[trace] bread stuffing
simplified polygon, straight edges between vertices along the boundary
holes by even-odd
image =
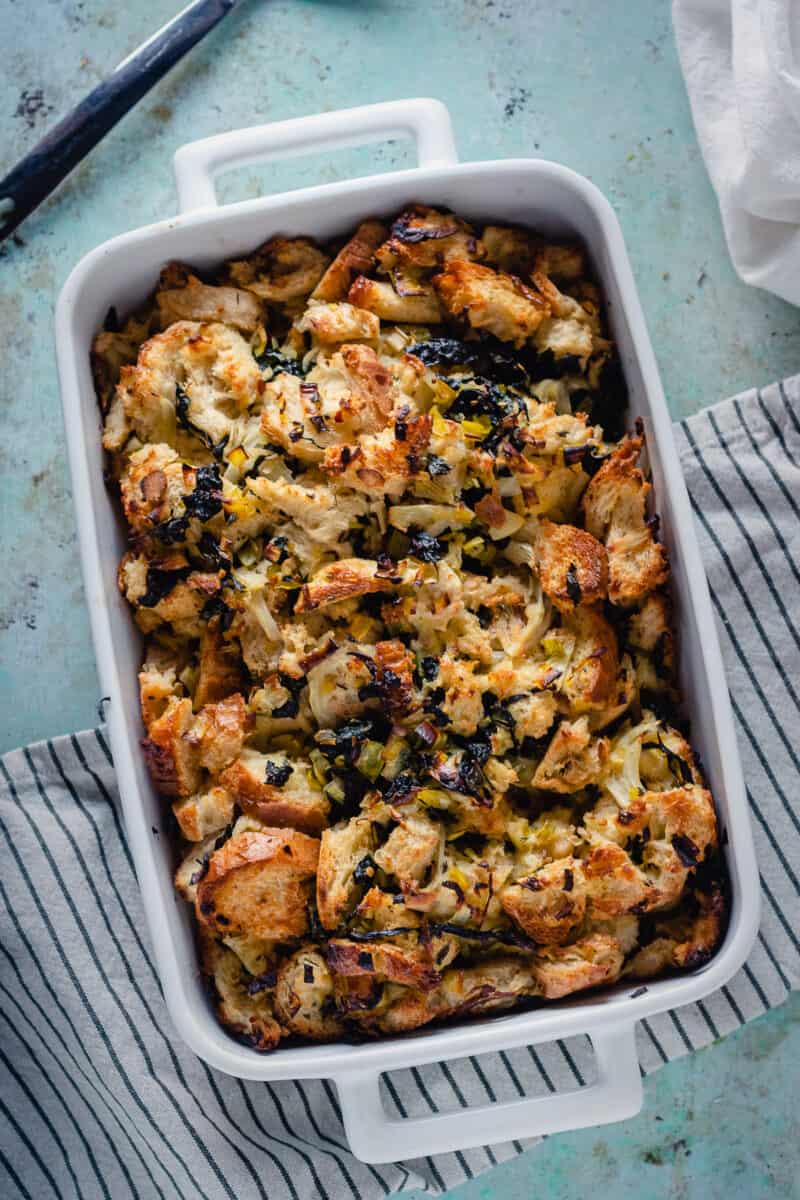
[[[727,892],[713,801],[681,717],[667,550],[660,540],[641,427],[625,433],[625,388],[599,291],[583,246],[515,227],[476,224],[450,212],[414,204],[398,215],[369,219],[330,243],[276,234],[248,255],[209,271],[168,263],[151,298],[120,325],[113,314],[91,352],[110,470],[130,536],[117,579],[142,635],[142,753],[176,834],[176,890],[196,916],[199,961],[221,1024],[262,1053],[289,1042],[396,1035],[428,1024],[548,1003],[579,992],[696,968],[712,957],[725,929]]]

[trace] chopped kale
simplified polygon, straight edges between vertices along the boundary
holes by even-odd
[[[279,564],[285,560],[288,556],[288,539],[285,535],[276,534],[268,541],[264,547],[263,556],[274,564]]]
[[[255,995],[261,992],[275,987],[277,983],[277,972],[273,969],[269,969],[259,975],[254,977],[247,986],[247,991],[249,995]]]
[[[455,220],[451,223],[439,226],[431,225],[411,226],[411,222],[419,217],[412,211],[401,213],[391,227],[391,238],[405,244],[413,244],[428,240],[439,240],[451,236],[459,231],[459,227]]]
[[[510,353],[507,346],[495,338],[489,337],[481,341],[468,343],[455,338],[437,338],[424,341],[412,346],[410,352],[426,365],[449,368],[462,367],[472,370],[481,375],[492,377],[505,384],[523,386],[528,383],[528,374],[518,356]]]
[[[589,446],[587,452],[583,455],[582,462],[582,469],[589,477],[593,477],[608,459],[611,455],[598,453],[597,448],[593,446]]]
[[[383,789],[384,799],[388,802],[398,804],[404,803],[411,799],[421,787],[421,781],[418,775],[412,770],[403,770],[395,778],[387,783]]]
[[[281,672],[279,676],[279,682],[290,694],[289,699],[272,711],[271,716],[276,719],[293,718],[299,713],[299,694],[307,684],[307,678],[297,678]]]
[[[220,624],[223,631],[228,629],[233,620],[235,614],[226,604],[220,595],[213,595],[208,598],[204,605],[200,615],[203,620],[208,621],[217,615],[220,619]]]
[[[458,392],[448,410],[448,417],[457,420],[473,420],[479,417],[488,417],[494,430],[493,436],[483,440],[484,447],[491,448],[492,442],[497,440],[507,428],[510,429],[527,410],[523,395],[513,389],[481,376],[477,376],[465,382]]]
[[[530,352],[526,354],[524,359],[531,383],[539,382],[545,379],[559,379],[566,375],[580,374],[581,370],[581,361],[578,357],[571,355],[556,356],[550,349],[543,352]]]
[[[582,589],[578,577],[576,567],[574,563],[570,563],[566,575],[566,589],[569,597],[575,605],[580,605],[582,597]]]
[[[258,365],[262,370],[269,370],[272,376],[280,374],[288,374],[301,378],[305,376],[301,360],[286,356],[276,349],[267,347],[261,354],[254,356]]]
[[[176,570],[164,570],[153,567],[147,569],[146,582],[146,593],[137,602],[140,607],[151,608],[156,605],[169,594],[178,582],[186,578],[189,573],[190,568],[183,568]]]
[[[435,478],[449,473],[450,469],[450,465],[442,458],[432,454],[428,454],[425,463],[425,469],[431,478]]]
[[[700,851],[696,844],[688,836],[681,834],[675,834],[672,838],[672,845],[683,866],[690,869],[696,866],[700,860]]]
[[[156,537],[162,544],[170,545],[184,540],[187,531],[189,518],[185,515],[180,517],[176,517],[163,522],[155,526],[153,531]]]
[[[439,664],[437,659],[432,656],[423,656],[419,663],[419,671],[421,676],[424,681],[430,682],[434,680],[438,674],[439,670]]]
[[[227,574],[231,569],[232,565],[231,559],[223,553],[218,542],[209,531],[203,531],[197,546],[197,552],[203,563],[204,568],[211,571],[222,571]]]
[[[450,923],[431,923],[429,927],[432,933],[444,933],[451,934],[469,941],[484,942],[494,941],[503,945],[514,946],[535,952],[538,948],[535,943],[521,933],[513,929],[505,930],[497,929],[487,930],[477,929]]]
[[[292,765],[288,762],[278,763],[268,760],[265,766],[265,772],[264,777],[267,784],[277,788],[281,788],[286,784],[292,773]]]
[[[332,760],[341,757],[347,765],[352,765],[358,757],[364,742],[370,740],[383,740],[379,737],[375,737],[376,723],[372,721],[355,719],[347,722],[335,730],[321,730],[316,736],[316,740],[322,753]]]
[[[344,930],[342,935],[355,942],[367,943],[371,941],[381,940],[387,938],[410,934],[415,931],[406,927],[395,927],[393,928],[377,929],[365,931],[349,930]]]
[[[464,739],[464,748],[466,753],[470,758],[481,766],[485,764],[492,752],[491,729],[487,727],[482,727],[473,735]]]
[[[360,886],[366,886],[374,880],[377,871],[377,867],[374,860],[371,855],[365,855],[356,866],[353,872],[353,880]]]
[[[628,399],[627,388],[619,358],[615,355],[605,363],[600,373],[597,393],[593,393],[591,416],[592,421],[602,426],[605,440],[611,442],[621,439],[625,431],[625,422]]]
[[[442,540],[412,526],[410,532],[409,555],[416,558],[425,563],[435,563],[442,559],[447,551],[446,543]]]
[[[222,509],[222,484],[219,469],[215,464],[196,468],[194,490],[183,497],[184,504],[188,513],[204,522],[209,520]]]
[[[628,848],[628,852],[632,862],[637,866],[641,866],[643,861],[643,856],[646,846],[650,839],[650,832],[649,828],[645,827],[640,834],[633,837],[630,842]]]

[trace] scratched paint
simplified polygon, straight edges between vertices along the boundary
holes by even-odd
[[[508,0],[282,0],[249,0],[137,107],[0,253],[0,324],[4,433],[0,448],[0,749],[93,723],[98,690],[82,596],[53,355],[53,301],[71,266],[97,242],[175,211],[169,163],[173,151],[186,141],[239,126],[409,95],[436,95],[450,106],[463,159],[538,155],[565,162],[594,179],[613,201],[622,222],[673,414],[681,417],[724,395],[793,372],[800,366],[800,323],[795,309],[737,282],[726,256],[716,205],[698,152],[669,28],[667,4],[565,0],[560,5]],[[462,1198],[584,1197],[603,1183],[613,1183],[618,1197],[782,1197],[792,1192],[787,1171],[790,1035],[797,1055],[797,1026],[783,1012],[688,1063],[677,1064],[648,1081],[645,1115],[617,1130],[563,1136],[462,1191]],[[31,6],[1,0],[5,69],[0,80],[0,172],[4,172],[57,117],[178,8],[177,0],[121,5],[101,0],[41,0],[31,21]],[[224,201],[412,164],[409,146],[397,143],[243,170],[220,181]]]

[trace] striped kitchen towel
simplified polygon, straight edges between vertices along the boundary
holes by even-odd
[[[145,932],[133,868],[119,821],[111,760],[102,728],[11,752],[0,763],[0,902],[0,1109],[5,1128],[0,1143],[0,1196],[114,1200],[236,1200],[243,1196],[274,1200],[365,1200],[415,1186],[439,1193],[522,1151],[518,1142],[377,1168],[360,1163],[348,1152],[333,1087],[327,1081],[271,1084],[239,1081],[210,1070],[179,1041],[165,1013]],[[782,1001],[800,979],[800,955],[796,927],[800,842],[798,737],[800,673],[800,617],[791,599],[800,585],[800,382],[800,378],[730,400],[681,424],[676,434],[697,520],[733,698],[756,837],[764,899],[762,927],[750,960],[729,984],[703,1002],[644,1021],[638,1032],[640,1062],[645,1072],[712,1041]],[[388,1107],[410,1115],[573,1087],[590,1077],[593,1056],[586,1038],[393,1073],[386,1081]]]

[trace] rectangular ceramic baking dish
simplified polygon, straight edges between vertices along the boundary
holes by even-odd
[[[533,159],[458,164],[448,112],[438,101],[416,99],[342,111],[232,132],[184,146],[175,155],[180,215],[113,239],[87,255],[73,271],[60,294],[56,315],[57,352],[85,587],[103,693],[110,697],[107,715],[123,813],[166,1002],[175,1027],[193,1050],[214,1067],[241,1078],[269,1080],[326,1077],[336,1081],[351,1149],[365,1162],[385,1162],[615,1121],[637,1113],[643,1098],[633,1030],[638,1019],[699,999],[725,983],[744,961],[757,934],[759,888],[745,793],[716,630],[669,417],[619,224],[608,202],[592,183],[562,166]],[[345,233],[367,216],[391,215],[412,201],[453,208],[468,219],[527,224],[550,235],[578,235],[586,244],[607,300],[609,318],[630,391],[631,415],[644,421],[661,528],[670,556],[679,623],[683,696],[724,830],[733,904],[724,944],[710,963],[694,973],[653,983],[638,997],[626,985],[534,1010],[461,1023],[364,1045],[338,1044],[281,1048],[265,1056],[233,1040],[217,1023],[197,971],[191,911],[173,895],[171,849],[166,838],[153,835],[163,821],[163,805],[151,785],[138,744],[142,732],[136,687],[141,641],[115,583],[126,535],[103,477],[100,422],[88,359],[91,341],[111,304],[124,313],[151,292],[163,264],[174,258],[202,268],[248,252],[273,234],[310,234],[322,239]],[[378,1090],[382,1072],[581,1034],[591,1037],[597,1060],[596,1083],[570,1092],[403,1120],[387,1116]],[[412,137],[417,143],[419,167],[218,207],[213,176],[222,169],[302,153],[392,138]]]

